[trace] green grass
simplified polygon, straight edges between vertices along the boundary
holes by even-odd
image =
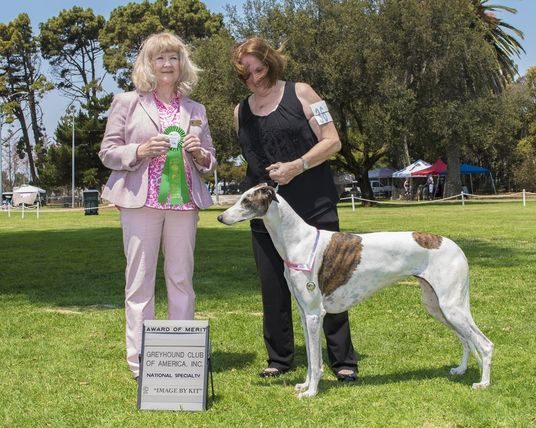
[[[466,375],[459,377],[448,376],[448,368],[458,364],[462,349],[452,333],[431,318],[420,304],[420,292],[414,279],[379,293],[351,311],[352,336],[360,359],[360,378],[355,385],[341,385],[327,369],[317,397],[298,401],[292,386],[305,378],[305,351],[297,312],[294,319],[297,345],[296,369],[283,377],[266,381],[257,376],[266,359],[262,336],[262,313],[258,283],[252,257],[247,223],[227,228],[216,223],[217,208],[201,213],[196,254],[195,286],[197,294],[196,318],[210,319],[216,398],[206,413],[141,412],[136,409],[136,387],[124,360],[123,272],[124,260],[117,211],[100,209],[100,216],[85,216],[80,213],[42,213],[39,220],[32,211],[22,220],[19,213],[0,214],[0,427],[63,427],[272,426],[307,427],[326,426],[523,427],[536,425],[535,348],[536,204],[504,203],[435,206],[360,208],[354,213],[348,205],[340,207],[341,225],[345,231],[420,230],[450,236],[465,250],[471,269],[471,296],[473,316],[481,329],[495,344],[491,388],[476,392],[470,387],[481,375],[473,357]],[[157,319],[167,316],[162,272],[157,279]]]

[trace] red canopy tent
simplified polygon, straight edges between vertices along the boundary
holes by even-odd
[[[447,164],[446,164],[440,159],[438,159],[434,164],[427,168],[419,170],[415,172],[412,172],[411,175],[413,177],[417,176],[418,177],[425,177],[430,174],[435,175],[439,175],[445,173],[447,169]]]
[[[434,176],[446,176],[447,170],[447,165],[439,158],[434,164],[424,169],[419,170],[411,173],[411,177],[426,177],[430,174]],[[460,164],[460,174],[465,175],[463,174],[469,175],[470,180],[471,194],[473,190],[472,174],[490,174],[491,184],[495,193],[496,193],[495,185],[491,173],[489,169],[467,164]],[[467,188],[464,187],[464,192],[468,194]],[[438,185],[436,185],[435,189],[436,193]],[[438,179],[438,183],[439,185],[439,177]]]

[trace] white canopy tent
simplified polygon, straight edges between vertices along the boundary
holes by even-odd
[[[34,205],[38,200],[42,205],[46,199],[46,191],[38,187],[33,186],[29,185],[24,185],[19,187],[18,187],[13,190],[13,197],[12,202],[14,206],[25,205]]]
[[[421,160],[418,160],[401,170],[394,172],[392,175],[393,178],[402,178],[411,177],[412,173],[425,169],[431,166],[431,164],[425,161]]]

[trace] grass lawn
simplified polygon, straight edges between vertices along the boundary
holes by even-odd
[[[491,387],[477,392],[470,385],[481,377],[473,356],[466,376],[450,377],[448,370],[459,362],[462,350],[456,336],[428,315],[420,303],[420,290],[413,278],[380,292],[350,312],[352,334],[360,362],[359,380],[353,385],[343,385],[326,369],[317,398],[298,400],[292,386],[305,378],[305,350],[297,311],[294,318],[297,348],[296,369],[281,378],[265,380],[256,375],[265,366],[260,293],[250,246],[248,224],[228,227],[216,223],[217,208],[201,213],[196,252],[195,284],[197,295],[196,318],[210,320],[216,399],[207,412],[195,413],[165,412],[141,412],[136,409],[136,386],[125,363],[123,295],[124,259],[117,211],[101,209],[99,216],[85,216],[81,213],[42,213],[39,220],[32,211],[22,220],[19,213],[0,214],[0,427],[215,427],[417,426],[426,427],[527,427],[536,425],[535,289],[536,269],[536,203],[530,203],[524,208],[518,203],[359,208],[353,213],[348,204],[340,207],[341,225],[344,231],[421,230],[449,236],[463,248],[470,263],[472,312],[479,327],[495,344]],[[161,270],[157,279],[157,319],[166,318],[165,292]]]

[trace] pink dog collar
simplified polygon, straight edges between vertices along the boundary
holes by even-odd
[[[285,264],[289,269],[301,271],[305,271],[309,272],[313,269],[314,261],[316,254],[317,247],[319,239],[319,235],[320,233],[318,229],[317,232],[315,242],[308,261],[307,263],[298,262],[294,262],[286,260],[283,260]]]

